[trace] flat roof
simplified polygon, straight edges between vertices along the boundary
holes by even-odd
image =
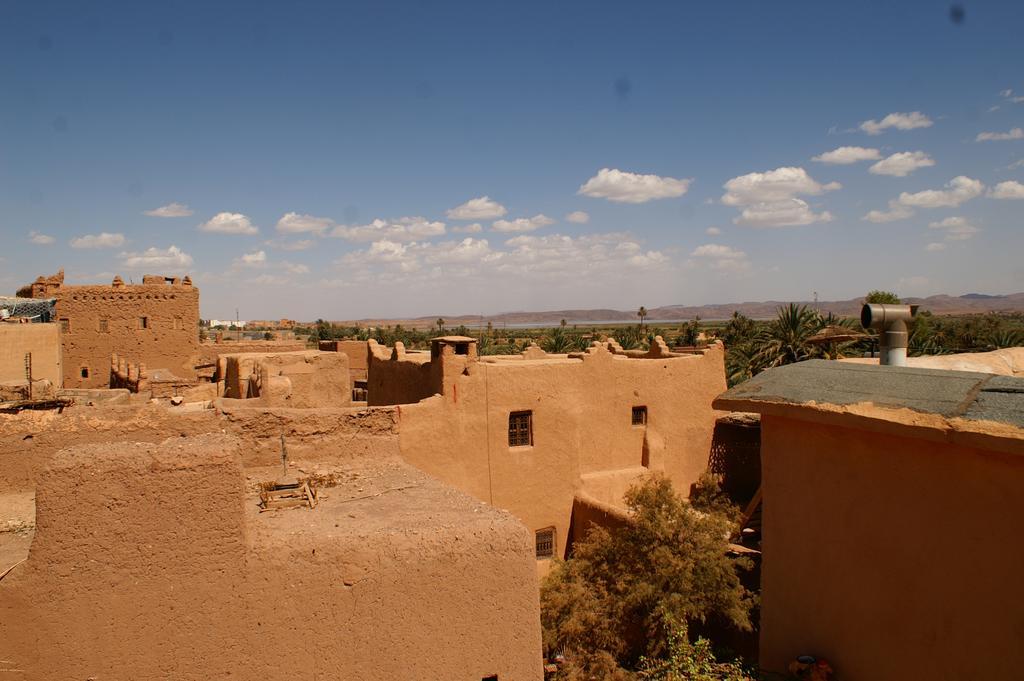
[[[846,406],[869,403],[877,407],[911,410],[942,417],[999,423],[1024,431],[1024,378],[960,371],[856,364],[825,360],[810,360],[767,370],[720,395],[713,403],[715,408],[735,411],[764,412],[769,405],[785,405],[815,407],[826,405]]]

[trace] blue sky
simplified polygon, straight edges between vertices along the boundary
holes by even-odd
[[[772,299],[849,298],[880,287],[911,294],[1024,291],[1024,49],[1024,3],[967,3],[963,22],[952,22],[949,3],[722,2],[718,3],[487,2],[259,3],[64,3],[12,1],[0,9],[0,221],[5,247],[0,256],[0,286],[6,291],[63,265],[72,283],[156,273],[189,273],[201,288],[203,316],[330,318],[502,312],[508,310],[648,306]]]

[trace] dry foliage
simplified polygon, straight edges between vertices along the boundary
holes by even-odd
[[[624,497],[634,522],[615,529],[594,528],[575,548],[573,558],[557,564],[542,585],[542,619],[546,651],[563,651],[566,661],[560,679],[636,679],[633,671],[642,667],[650,672],[641,678],[683,678],[652,675],[662,661],[670,661],[687,652],[678,633],[687,623],[715,621],[727,623],[746,631],[751,627],[749,614],[755,598],[741,583],[736,571],[750,566],[746,561],[727,556],[727,538],[734,528],[734,521],[727,513],[698,511],[674,491],[668,479],[658,475],[630,489]],[[707,678],[735,678],[727,675]]]

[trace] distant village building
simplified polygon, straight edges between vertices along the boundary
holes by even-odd
[[[433,339],[430,353],[407,352],[400,342],[391,350],[369,340],[368,397],[369,405],[401,405],[400,442],[404,459],[454,486],[517,516],[536,534],[537,558],[565,557],[574,539],[580,539],[593,521],[624,512],[622,495],[630,486],[654,471],[666,474],[685,495],[707,466],[717,414],[710,402],[726,388],[723,347],[718,343],[697,354],[673,354],[658,337],[649,351],[625,352],[613,341],[595,344],[585,352],[551,356],[534,346],[520,355],[479,357],[475,338],[450,336]]]
[[[962,371],[880,366],[813,360],[766,371],[717,398],[716,408],[761,413],[762,450],[763,542],[760,625],[760,656],[762,669],[781,673],[799,654],[826,658],[839,678],[902,681],[909,679],[1018,679],[1024,666],[1024,582],[1021,578],[1024,550],[1015,539],[1020,530],[1019,507],[1024,494],[1024,378]]]
[[[63,271],[51,277],[41,277],[18,291],[20,297],[56,299],[55,314],[61,333],[63,384],[65,388],[107,388],[111,382],[111,362],[114,354],[136,366],[147,367],[150,372],[159,368],[184,379],[194,376],[193,364],[198,354],[199,291],[187,276],[182,278],[145,275],[141,284],[127,284],[117,275],[110,285],[65,285]]]

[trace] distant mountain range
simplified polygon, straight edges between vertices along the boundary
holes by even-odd
[[[447,328],[459,326],[476,327],[491,322],[494,327],[555,326],[563,319],[569,324],[628,323],[637,321],[636,310],[626,311],[610,309],[572,309],[548,311],[518,311],[487,316],[471,315],[432,315],[408,319],[369,319],[338,321],[337,324],[371,326],[401,324],[408,327],[422,328],[433,326],[439,317],[444,319]],[[762,301],[694,306],[676,305],[648,308],[647,323],[685,321],[697,316],[706,321],[727,319],[736,311],[755,319],[767,319],[775,317],[777,308],[788,305],[790,301]],[[915,304],[937,315],[978,314],[990,312],[1024,312],[1024,292],[1005,295],[992,295],[973,293],[960,296],[936,295],[923,298],[905,298],[904,303]],[[831,312],[839,316],[859,316],[863,298],[840,301],[797,301],[801,304],[817,307],[823,313]]]

